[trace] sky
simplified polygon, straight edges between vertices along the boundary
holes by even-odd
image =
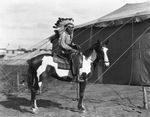
[[[17,49],[20,45],[21,48],[25,48],[27,49],[40,42],[53,34],[54,34],[53,27],[54,23],[57,21],[58,17],[62,17],[67,18],[67,17],[75,19],[74,20],[74,24],[77,25],[88,22],[103,16],[121,7],[127,3],[137,3],[141,2],[150,1],[150,0],[1,0],[0,3],[0,48],[5,48],[9,47],[13,49]]]

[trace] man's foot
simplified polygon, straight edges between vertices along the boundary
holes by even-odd
[[[81,77],[77,77],[77,82],[84,82],[84,79]]]
[[[73,81],[76,82],[84,82],[84,79],[83,78],[78,76],[74,76],[74,77]]]

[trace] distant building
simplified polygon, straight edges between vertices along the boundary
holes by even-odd
[[[8,59],[16,56],[22,54],[26,53],[25,52],[24,50],[12,49],[8,49],[6,50],[5,59]]]
[[[6,53],[6,48],[0,48],[0,59],[4,58],[4,57]]]
[[[8,49],[4,48],[0,48],[0,59],[4,59],[2,58],[8,59],[14,57],[18,55],[24,54],[25,53],[25,49],[18,49],[6,48]]]
[[[34,54],[35,52],[35,55],[30,56],[30,58],[38,54],[43,53],[50,53],[51,55],[52,51],[51,53],[52,45],[48,46],[45,47],[47,48],[43,48],[37,49],[38,48],[33,48],[30,50],[26,50],[25,48],[21,48],[20,46],[17,48],[14,47],[10,45],[5,48],[0,48],[0,62],[4,60],[14,59],[19,56],[21,57],[23,55],[31,55],[31,53]],[[21,59],[20,57],[19,59]]]
[[[10,50],[6,49],[8,50],[6,50],[5,59],[7,58],[8,59],[13,57],[17,55],[17,50],[12,50],[14,49]]]

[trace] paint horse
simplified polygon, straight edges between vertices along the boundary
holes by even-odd
[[[46,77],[50,78],[52,77],[63,81],[72,82],[73,78],[72,73],[70,69],[62,69],[58,68],[58,63],[54,60],[56,56],[53,54],[54,55],[48,54],[42,54],[30,59],[30,60],[27,61],[29,65],[28,72],[28,81],[27,79],[28,86],[31,92],[31,108],[33,112],[36,112],[37,108],[38,109],[36,101],[36,96],[39,89],[42,83],[42,79]],[[88,79],[93,70],[92,71],[93,66],[92,64],[94,63],[103,62],[105,66],[109,66],[109,61],[107,55],[107,50],[108,50],[106,46],[103,46],[106,44],[101,44],[98,40],[95,44],[83,52],[82,59],[82,64],[79,70],[79,77],[82,77],[84,80],[84,82],[79,82],[79,96],[78,103],[77,108],[78,106],[79,111],[85,111],[85,109],[83,105],[83,101],[84,93]],[[61,60],[61,62],[67,64],[65,60],[57,56],[57,59]]]

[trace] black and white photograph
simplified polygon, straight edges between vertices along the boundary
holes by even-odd
[[[150,117],[150,0],[4,0],[0,2],[0,117]]]

